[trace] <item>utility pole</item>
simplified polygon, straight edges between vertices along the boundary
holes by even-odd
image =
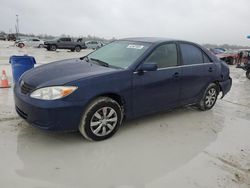
[[[18,39],[19,31],[19,19],[17,13],[16,16],[16,33]]]

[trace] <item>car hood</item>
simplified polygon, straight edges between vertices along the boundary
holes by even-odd
[[[63,85],[67,83],[92,76],[96,76],[98,75],[107,73],[117,71],[117,69],[109,68],[110,67],[105,67],[95,64],[86,62],[86,61],[78,59],[70,59],[68,60],[59,61],[43,65],[42,65],[28,71],[24,74],[23,73],[22,79],[25,83],[31,86],[36,88],[38,87],[42,87],[59,85]]]

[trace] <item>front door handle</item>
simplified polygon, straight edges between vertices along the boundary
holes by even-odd
[[[211,72],[213,72],[213,68],[211,67],[209,67],[208,71]]]

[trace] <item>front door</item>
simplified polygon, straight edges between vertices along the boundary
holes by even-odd
[[[180,90],[180,79],[181,69],[178,65],[178,56],[176,44],[172,43],[168,43],[160,46],[155,49],[143,63],[155,63],[158,65],[158,69],[155,71],[150,71],[141,73],[135,72],[133,75],[133,111],[135,116],[155,112],[178,105],[179,96]]]

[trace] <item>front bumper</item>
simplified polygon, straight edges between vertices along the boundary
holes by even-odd
[[[219,82],[220,87],[222,92],[222,97],[220,98],[223,98],[230,90],[232,86],[232,78],[228,77],[230,78],[224,81]]]
[[[20,88],[17,82],[14,89],[14,93],[15,107],[18,114],[29,123],[34,126],[42,129],[56,131],[71,131],[78,130],[79,122],[80,124],[82,114],[86,103],[77,101],[77,102],[62,100],[46,101],[34,99],[26,95],[21,93]]]

